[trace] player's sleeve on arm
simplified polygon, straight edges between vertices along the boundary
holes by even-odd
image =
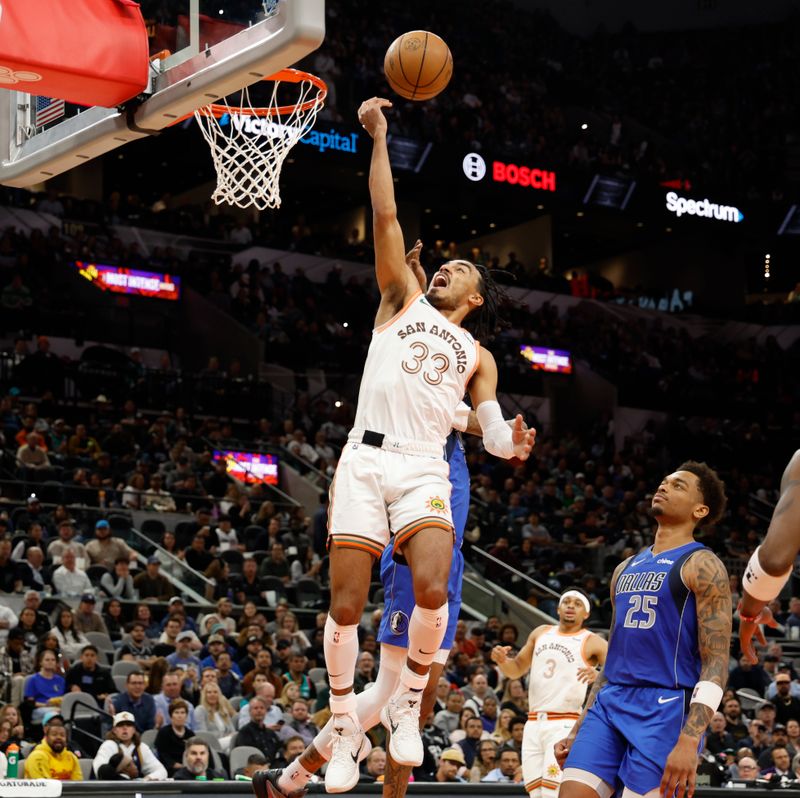
[[[512,432],[504,420],[496,395],[497,383],[497,367],[493,356],[484,348],[480,361],[479,366],[469,385],[470,396],[476,409],[477,419],[482,431],[484,448],[492,454],[503,459],[508,459],[514,455]]]

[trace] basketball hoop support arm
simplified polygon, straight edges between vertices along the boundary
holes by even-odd
[[[277,14],[262,21],[170,68],[155,78],[153,94],[135,109],[132,130],[125,109],[90,108],[17,145],[16,140],[16,114],[20,92],[0,91],[0,133],[4,158],[0,166],[0,184],[24,188],[41,182],[132,141],[157,133],[198,108],[234,92],[300,60],[320,46],[325,34],[324,0],[291,0],[279,4]]]

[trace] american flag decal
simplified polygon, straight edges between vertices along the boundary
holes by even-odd
[[[39,96],[35,98],[35,105],[34,126],[39,127],[62,117],[65,113],[65,101],[61,99]]]

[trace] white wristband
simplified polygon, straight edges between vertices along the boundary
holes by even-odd
[[[456,409],[454,418],[452,424],[453,428],[461,432],[465,432],[467,428],[469,420],[469,414],[471,409],[465,402],[460,402]]]
[[[484,448],[493,455],[505,459],[511,458],[514,454],[513,438],[511,429],[503,418],[499,403],[495,400],[489,400],[481,403],[476,410],[478,421],[482,430]]]
[[[714,682],[704,680],[696,684],[691,698],[690,703],[700,703],[710,708],[714,713],[718,710],[724,694],[723,688]]]
[[[791,567],[783,576],[773,576],[764,571],[759,561],[760,545],[754,552],[749,561],[742,580],[742,586],[750,596],[758,600],[767,602],[777,597],[793,572]]]

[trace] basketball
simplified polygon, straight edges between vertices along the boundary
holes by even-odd
[[[390,87],[399,95],[409,100],[418,101],[428,100],[439,94],[448,84],[452,76],[453,68],[452,56],[446,43],[436,34],[426,31],[412,31],[403,34],[396,39],[387,50],[384,62],[384,71]]]

